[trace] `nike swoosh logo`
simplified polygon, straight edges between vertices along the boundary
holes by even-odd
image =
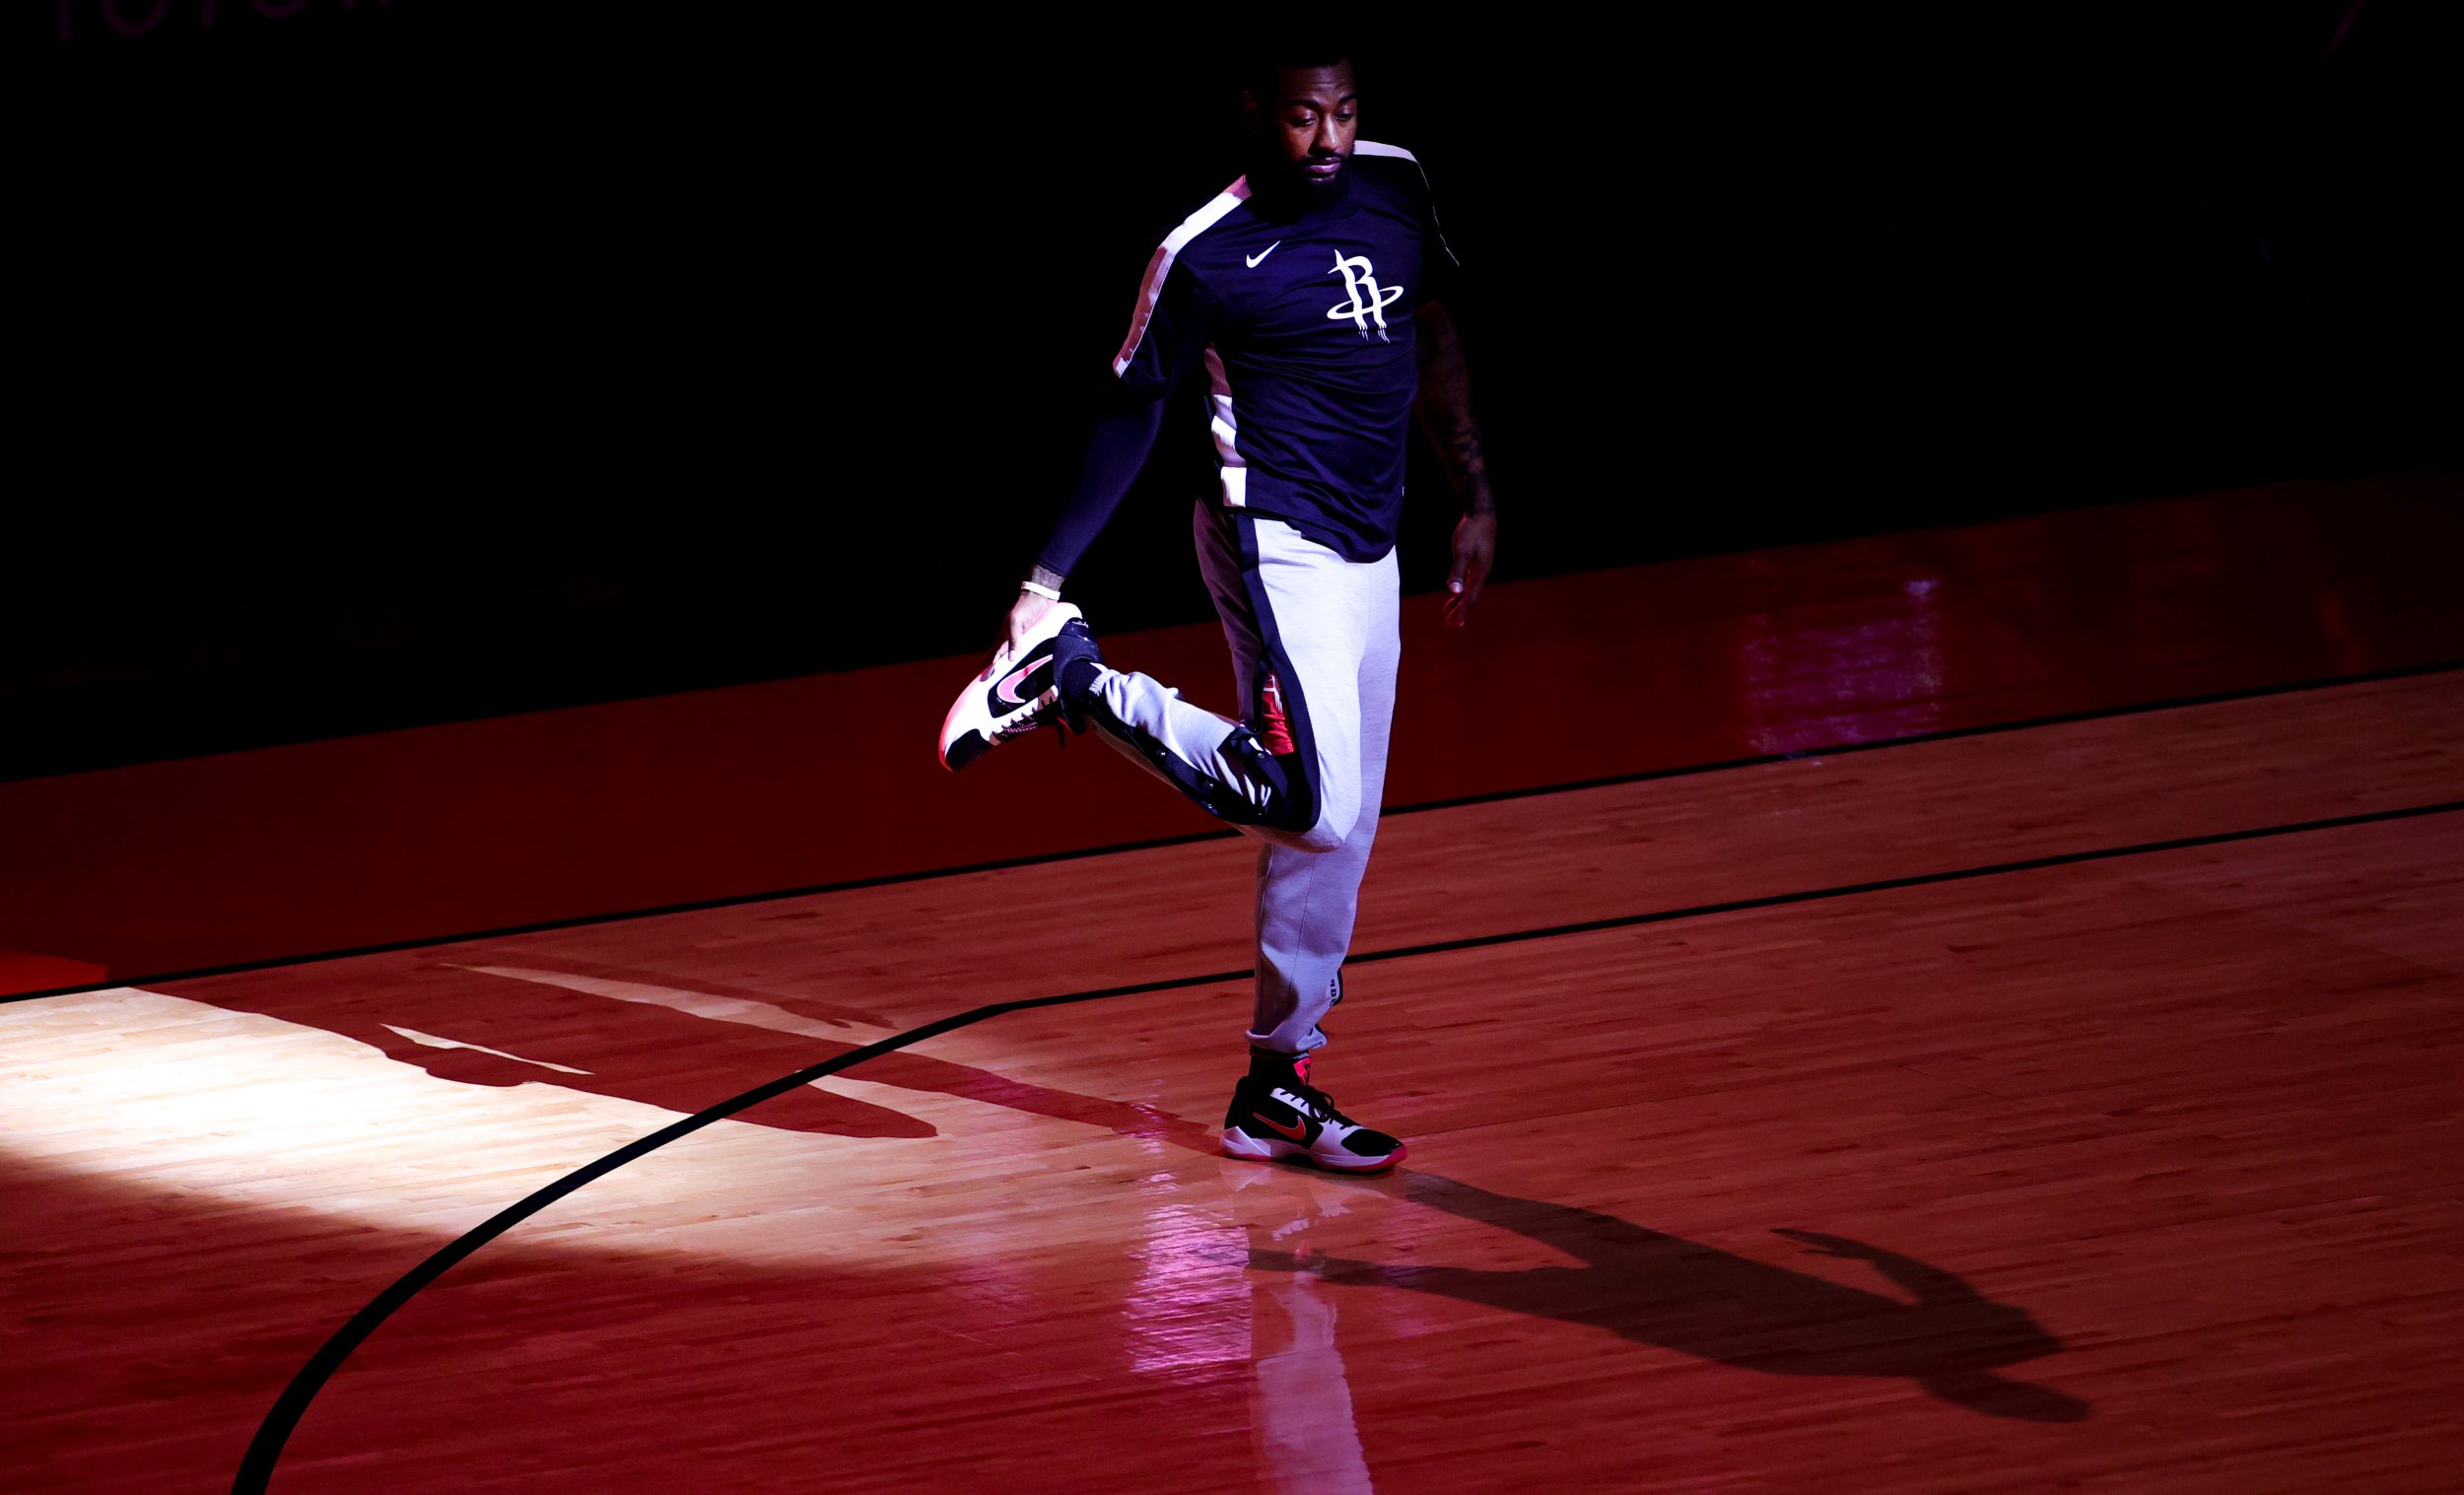
[[[1024,681],[1047,662],[1040,657],[1016,669],[994,687],[994,701],[1004,705],[1024,705],[1027,701],[1016,692]]]
[[[1295,1141],[1306,1143],[1307,1137],[1307,1125],[1305,1121],[1295,1125],[1287,1126],[1253,1111],[1253,1117],[1269,1128]]]
[[[1246,256],[1246,262],[1249,268],[1255,268],[1281,243],[1277,240],[1266,249],[1254,256]]]

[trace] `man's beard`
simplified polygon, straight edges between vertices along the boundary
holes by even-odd
[[[1271,163],[1272,170],[1266,178],[1273,183],[1272,195],[1297,205],[1310,205],[1334,201],[1345,192],[1351,173],[1351,158],[1347,155],[1329,158],[1306,158],[1298,162],[1279,158]],[[1333,159],[1341,163],[1331,176],[1322,178],[1313,176],[1306,170],[1311,162]]]

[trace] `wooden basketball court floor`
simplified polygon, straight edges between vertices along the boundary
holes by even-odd
[[[1388,817],[1322,1079],[1346,1107],[1413,1143],[1395,1176],[1360,1181],[1218,1159],[1211,1140],[1239,1057],[1248,857],[1222,839],[1116,850],[609,922],[46,997],[0,1007],[9,1490],[548,1490],[1146,1491],[2453,1491],[2464,1468],[2464,672],[2432,668],[1447,803]]]

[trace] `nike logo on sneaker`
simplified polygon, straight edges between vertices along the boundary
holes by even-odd
[[[1040,656],[1014,670],[993,687],[993,698],[996,704],[1008,706],[1024,706],[1028,700],[1017,692],[1022,683],[1046,663],[1046,657]]]
[[[1279,239],[1254,256],[1245,256],[1248,267],[1255,268],[1281,243]]]
[[[1305,1120],[1293,1125],[1286,1126],[1253,1111],[1253,1118],[1270,1129],[1297,1142],[1307,1143],[1307,1124]]]

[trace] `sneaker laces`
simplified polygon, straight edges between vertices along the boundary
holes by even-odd
[[[1058,687],[1048,690],[1049,700],[1041,700],[1032,710],[1018,717],[1009,725],[992,733],[994,741],[1005,742],[1030,733],[1052,724],[1067,725],[1066,711],[1058,694]],[[1064,742],[1068,734],[1065,729],[1061,735]]]
[[[1356,1127],[1360,1124],[1338,1110],[1326,1092],[1304,1081],[1295,1078],[1289,1081],[1277,1081],[1278,1087],[1298,1096],[1308,1103],[1321,1120],[1338,1122],[1346,1126]]]

